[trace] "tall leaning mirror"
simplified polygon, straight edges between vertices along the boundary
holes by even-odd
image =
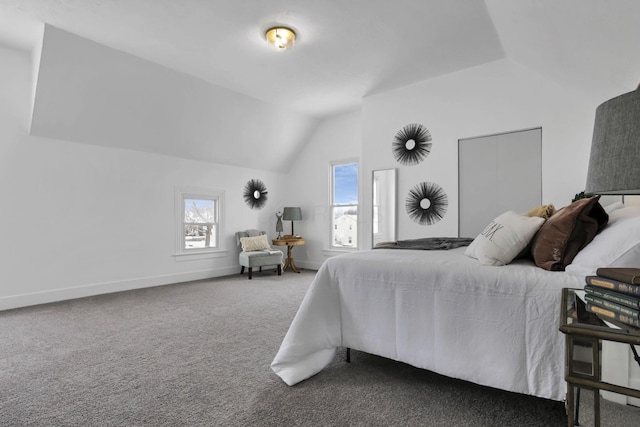
[[[372,216],[372,243],[374,247],[378,242],[396,241],[396,169],[386,169],[382,170],[373,170],[372,187],[373,215]]]

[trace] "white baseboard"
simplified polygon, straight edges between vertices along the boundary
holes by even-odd
[[[218,277],[239,273],[239,266],[233,266],[216,269],[201,270],[192,272],[155,276],[92,284],[74,287],[54,289],[52,290],[4,297],[0,297],[0,311],[29,306],[110,293],[164,285]]]
[[[319,262],[303,261],[299,261],[295,261],[296,266],[307,269],[314,270],[318,270],[322,264],[322,262],[318,263]]]

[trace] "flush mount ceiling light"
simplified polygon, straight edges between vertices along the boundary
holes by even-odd
[[[280,51],[291,49],[294,47],[295,43],[296,34],[292,29],[285,27],[273,27],[266,31],[265,36],[267,42],[277,50]]]

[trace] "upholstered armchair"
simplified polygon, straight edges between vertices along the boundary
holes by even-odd
[[[235,233],[236,241],[242,250],[239,255],[239,263],[241,267],[241,274],[243,274],[245,267],[248,268],[248,278],[252,279],[253,268],[258,267],[261,273],[263,266],[276,266],[278,276],[282,274],[282,263],[283,253],[278,250],[272,250],[265,232],[256,230],[247,230]]]

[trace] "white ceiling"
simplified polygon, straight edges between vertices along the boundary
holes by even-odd
[[[105,45],[201,78],[207,81],[270,103],[282,105],[314,117],[322,117],[356,107],[364,96],[505,57],[522,63],[563,84],[586,88],[604,99],[635,88],[640,78],[640,56],[637,49],[640,36],[640,0],[234,0],[0,0],[0,42],[25,49],[33,45],[41,29],[37,23],[43,22]],[[275,24],[284,24],[295,29],[299,36],[296,49],[277,53],[267,48],[263,36],[265,30]]]

